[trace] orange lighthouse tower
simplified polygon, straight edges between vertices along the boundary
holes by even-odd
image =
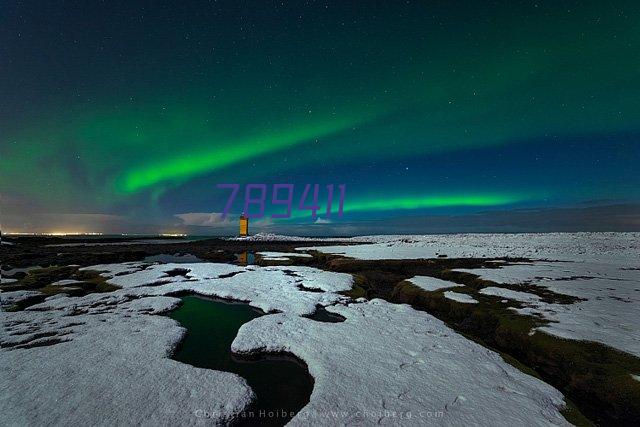
[[[243,212],[240,217],[240,224],[239,222],[240,228],[240,235],[241,237],[245,237],[249,235],[249,219]]]

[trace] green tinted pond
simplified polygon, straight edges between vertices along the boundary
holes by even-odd
[[[189,331],[173,359],[198,367],[236,373],[245,379],[256,395],[256,400],[245,412],[243,417],[239,418],[237,424],[284,425],[291,418],[290,413],[296,413],[308,403],[313,387],[313,380],[303,363],[292,357],[284,355],[266,355],[247,359],[231,354],[231,344],[241,326],[265,313],[244,303],[234,303],[195,296],[182,297],[182,305],[171,313],[170,317],[176,320]]]

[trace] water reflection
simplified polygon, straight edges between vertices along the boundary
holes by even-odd
[[[235,254],[237,259],[236,260],[237,264],[241,265],[242,266],[251,265],[255,264],[255,255],[253,251],[243,251],[245,252]]]

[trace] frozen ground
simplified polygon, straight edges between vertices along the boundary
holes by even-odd
[[[498,283],[515,285],[519,284],[545,287],[557,293],[578,297],[583,300],[570,304],[553,304],[542,302],[534,294],[492,287],[483,289],[481,293],[498,296],[522,302],[526,306],[516,311],[522,314],[539,316],[551,322],[537,329],[565,338],[596,341],[640,357],[640,270],[593,262],[534,262],[525,264],[507,265],[497,269],[487,269],[457,270],[473,273],[484,279]]]
[[[525,292],[515,291],[508,289],[496,287],[486,287],[479,291],[481,294],[509,299],[526,303],[538,303],[541,298],[537,295]]]
[[[8,307],[19,302],[32,297],[41,295],[41,293],[37,291],[27,290],[17,290],[19,291],[0,292],[0,307]]]
[[[326,246],[298,248],[305,250],[314,249],[322,252],[340,254],[359,259],[406,259],[435,258],[442,254],[450,258],[466,258],[471,257],[486,258],[521,257],[540,260],[591,261],[598,261],[613,265],[628,267],[632,266],[640,267],[640,233],[557,233],[533,234],[523,233],[521,234],[458,234],[442,235],[366,236],[351,238],[355,242],[364,242],[370,244],[346,246]]]
[[[350,274],[327,272],[313,268],[300,266],[270,267],[249,266],[245,267],[222,263],[162,264],[124,263],[126,264],[98,265],[89,268],[102,272],[109,282],[128,290],[129,293],[137,295],[164,295],[178,292],[189,291],[204,295],[244,301],[267,312],[279,311],[299,315],[308,315],[313,313],[317,306],[332,305],[347,298],[336,293],[352,289],[353,278]],[[318,290],[324,292],[312,292]]]
[[[447,291],[445,292],[444,293],[444,297],[451,300],[462,303],[475,304],[479,302],[469,295],[455,292],[451,291]]]
[[[512,284],[527,283],[548,288],[555,292],[575,296],[586,300],[572,304],[549,304],[537,301],[533,295],[518,295],[505,290],[488,289],[482,292],[524,302],[527,306],[520,313],[540,316],[553,322],[539,329],[566,338],[596,341],[640,356],[640,233],[549,233],[545,234],[467,234],[412,236],[368,236],[353,238],[354,242],[365,242],[369,244],[305,248],[362,259],[403,259],[434,258],[445,255],[450,258],[466,257],[483,258],[527,258],[534,261],[494,269],[460,270],[479,275],[483,279]]]
[[[168,317],[154,315],[174,308],[179,300],[167,297],[153,297],[134,299],[121,292],[117,294],[91,294],[82,298],[54,298],[58,303],[55,309],[43,311],[30,310],[13,313],[0,312],[2,323],[0,358],[0,411],[4,425],[180,425],[192,419],[195,411],[206,409],[211,413],[218,413],[221,421],[244,409],[252,397],[252,392],[243,379],[234,374],[197,368],[171,360],[168,356],[186,331]]]
[[[391,304],[382,300],[373,301],[329,307],[328,310],[346,317],[343,323],[325,323],[279,314],[259,318],[242,326],[232,346],[236,352],[283,351],[294,353],[306,361],[315,380],[311,402],[292,420],[291,425],[427,424],[440,425],[566,425],[557,408],[563,405],[562,395],[550,386],[519,371],[506,363],[495,353],[455,333],[439,320],[423,312],[418,312],[406,305]]]
[[[406,423],[399,413],[410,413],[416,422],[455,425],[474,423],[497,425],[566,425],[558,410],[564,406],[562,395],[550,386],[511,367],[496,354],[464,338],[433,317],[405,306],[378,301],[347,304],[347,298],[336,292],[351,288],[352,276],[304,267],[243,267],[216,263],[166,264],[128,263],[96,266],[110,282],[123,287],[117,291],[80,297],[56,296],[18,313],[1,312],[0,361],[3,367],[0,374],[0,412],[7,424],[123,424],[168,425],[197,423],[196,410],[216,415],[206,421],[221,422],[245,407],[252,393],[240,377],[227,373],[196,368],[173,361],[168,357],[185,332],[174,320],[159,315],[174,307],[178,300],[168,295],[185,291],[245,301],[264,310],[279,313],[261,317],[243,325],[233,346],[240,351],[288,350],[307,362],[316,382],[310,403],[293,422],[332,425],[339,423]],[[313,312],[318,304],[348,319],[343,323],[324,323],[300,316]]]
[[[290,260],[290,258],[294,257],[311,258],[312,256],[308,254],[300,252],[301,253],[281,252],[270,252],[266,251],[264,252],[258,252],[259,255],[261,255],[263,260],[280,261],[286,261]]]
[[[463,286],[459,284],[453,282],[447,281],[432,277],[428,276],[415,276],[407,281],[426,291],[435,291],[437,290]]]

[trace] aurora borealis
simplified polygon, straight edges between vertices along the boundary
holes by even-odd
[[[165,3],[146,1],[116,2],[3,2],[0,6],[0,187],[4,232],[81,227],[83,231],[181,231],[201,224],[184,220],[222,211],[227,195],[216,189],[216,183],[293,183],[348,184],[344,218],[339,220],[353,228],[368,221],[420,215],[452,215],[536,208],[570,208],[606,199],[610,204],[640,202],[640,5],[633,1],[536,1],[242,2],[236,1]],[[277,223],[282,229],[311,220],[299,217]]]

